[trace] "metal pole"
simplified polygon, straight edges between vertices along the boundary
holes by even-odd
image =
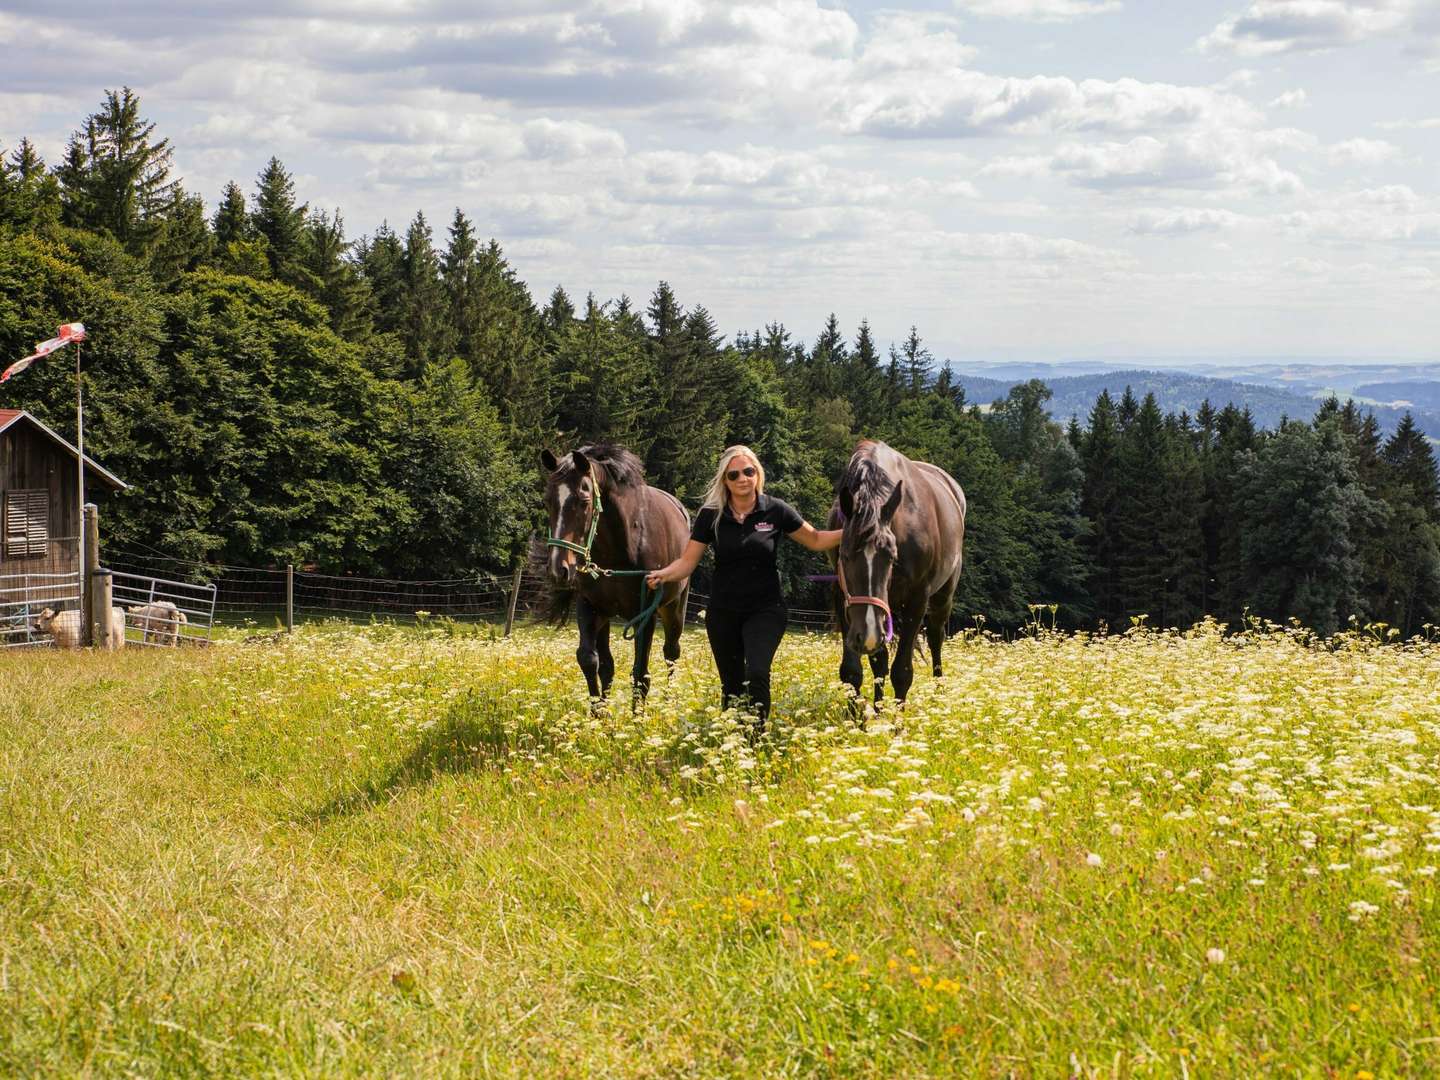
[[[512,630],[523,571],[523,562],[515,568],[504,631],[504,636],[510,636]]]
[[[79,536],[77,552],[78,568],[80,572],[80,611],[87,611],[86,598],[89,591],[85,545],[84,509],[85,503],[85,475],[83,413],[83,390],[81,370],[81,344],[77,341],[75,345],[76,364],[77,418],[77,448],[78,506],[79,514],[77,518]],[[88,635],[89,623],[86,619],[82,635]]]
[[[293,632],[294,626],[294,564],[287,564],[286,575],[286,593],[285,626],[287,632]]]

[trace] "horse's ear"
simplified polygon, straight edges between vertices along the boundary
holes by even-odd
[[[839,504],[842,515],[847,519],[853,517],[854,509],[853,493],[849,487],[843,487],[839,494]]]
[[[590,461],[581,450],[577,449],[572,453],[572,458],[577,472],[582,473],[588,472],[590,468]]]
[[[558,468],[559,462],[555,454],[548,447],[541,450],[540,458],[540,462],[547,473],[553,473]]]
[[[897,481],[891,494],[881,509],[881,521],[888,524],[898,509],[903,495],[903,481]]]

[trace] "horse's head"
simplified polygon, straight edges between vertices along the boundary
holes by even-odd
[[[845,640],[851,650],[866,655],[874,653],[886,645],[892,623],[889,606],[889,592],[892,573],[898,554],[897,541],[891,523],[903,497],[903,482],[895,482],[883,498],[872,484],[845,484],[838,495],[844,522],[842,537],[837,559],[839,580],[846,599]]]
[[[579,448],[561,459],[547,448],[541,453],[541,463],[547,474],[544,499],[549,523],[549,547],[547,565],[552,580],[567,587],[575,583],[581,566],[588,556],[602,502],[601,487],[604,467],[591,461]]]

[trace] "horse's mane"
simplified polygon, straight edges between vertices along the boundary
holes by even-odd
[[[853,454],[840,480],[840,490],[850,490],[854,511],[845,523],[854,542],[859,544],[876,543],[884,544],[888,535],[893,545],[893,536],[883,525],[881,518],[883,506],[894,490],[896,484],[874,457],[874,443],[862,443]]]
[[[638,457],[630,450],[620,445],[606,442],[600,442],[581,447],[580,450],[587,458],[604,467],[615,484],[619,488],[639,488],[645,486],[644,466]]]

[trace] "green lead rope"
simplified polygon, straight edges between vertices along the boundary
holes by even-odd
[[[663,588],[652,590],[645,578],[651,571],[647,570],[625,570],[600,568],[591,559],[591,552],[600,517],[603,512],[603,501],[600,496],[598,485],[595,485],[596,497],[595,509],[583,546],[556,536],[547,539],[547,546],[562,548],[580,555],[582,560],[577,572],[586,574],[597,580],[602,577],[622,577],[637,576],[641,578],[640,600],[642,608],[639,614],[625,623],[622,632],[622,640],[632,640],[651,619],[657,610],[663,593]]]

